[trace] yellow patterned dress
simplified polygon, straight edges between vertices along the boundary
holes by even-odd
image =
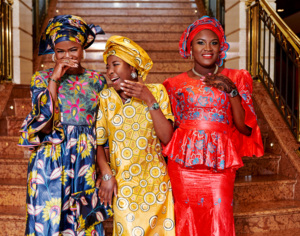
[[[173,200],[171,186],[166,164],[164,158],[161,153],[161,146],[160,141],[156,135],[150,113],[145,103],[139,99],[131,98],[130,102],[123,104],[121,99],[113,87],[100,92],[100,104],[96,126],[97,132],[97,145],[103,145],[109,140],[111,168],[113,172],[115,172],[118,185],[118,197],[114,197],[113,203],[114,215],[114,231],[113,235],[124,236],[175,236],[174,213]],[[167,93],[163,85],[157,84],[146,85],[154,96],[159,104],[163,113],[167,119],[174,120],[171,109]]]

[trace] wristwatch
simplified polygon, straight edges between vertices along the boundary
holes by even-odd
[[[106,174],[102,176],[102,179],[105,181],[107,181],[111,179],[114,175],[113,175]]]
[[[235,97],[239,94],[237,89],[233,89],[230,93],[227,94],[232,98]]]
[[[160,107],[158,103],[154,103],[150,108],[149,106],[149,110],[158,110]]]

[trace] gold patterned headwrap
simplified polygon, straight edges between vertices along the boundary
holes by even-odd
[[[145,51],[140,46],[130,39],[122,36],[113,36],[108,39],[103,56],[105,64],[107,64],[107,59],[110,55],[114,55],[118,57],[123,60],[130,65],[136,68],[140,77],[142,77],[143,81],[145,81],[148,74],[153,65],[153,63],[151,59]]]

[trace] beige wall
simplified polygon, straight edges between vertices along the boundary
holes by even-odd
[[[31,77],[33,73],[32,69],[33,67],[33,60],[32,62],[33,57],[32,38],[32,0],[15,0],[13,6],[13,55],[14,71],[13,82],[17,84],[29,84]]]
[[[228,43],[230,44],[230,48],[228,52],[227,51],[227,56],[226,60],[225,67],[235,69],[246,69],[246,11],[246,7],[245,0],[225,0],[225,32],[227,39]],[[276,9],[276,5],[275,0],[269,0],[273,8]]]

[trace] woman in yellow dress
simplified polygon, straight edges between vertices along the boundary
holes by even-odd
[[[113,235],[134,236],[175,236],[174,221],[174,209],[170,181],[165,161],[161,153],[161,142],[165,145],[170,141],[173,133],[172,123],[174,118],[171,111],[168,95],[163,85],[159,84],[146,84],[138,82],[139,75],[144,81],[153,64],[147,53],[133,41],[125,37],[119,36],[112,36],[107,42],[103,57],[107,67],[107,75],[113,83],[113,87],[103,90],[100,94],[100,103],[96,126],[97,132],[97,159],[102,175],[97,181],[96,186],[99,186],[99,197],[104,204],[110,204],[114,192],[113,204],[114,214],[114,220]],[[110,168],[106,161],[103,146],[108,140],[110,156]]]

